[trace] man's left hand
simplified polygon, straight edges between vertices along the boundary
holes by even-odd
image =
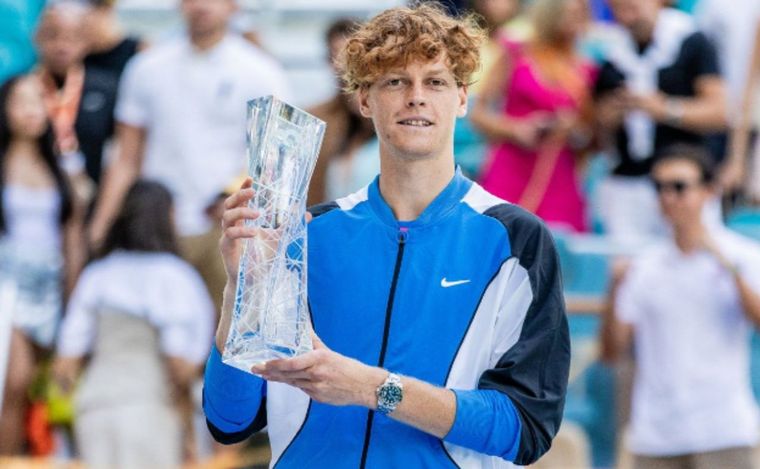
[[[320,402],[335,405],[359,405],[374,409],[376,405],[375,389],[386,379],[388,372],[380,368],[371,367],[351,358],[342,355],[327,348],[316,335],[312,334],[314,350],[303,355],[291,358],[273,360],[253,367],[252,371],[268,381],[282,382],[301,389],[313,399]]]

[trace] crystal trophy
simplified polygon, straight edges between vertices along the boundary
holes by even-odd
[[[256,236],[244,240],[239,267],[237,286],[230,329],[222,359],[225,363],[250,373],[252,365],[274,359],[296,356],[312,350],[307,293],[307,243],[305,218],[307,187],[315,166],[325,129],[325,123],[315,117],[272,96],[266,96],[248,102],[247,142],[248,146],[248,172],[253,181],[254,195],[248,206],[260,212],[258,219],[246,221],[247,226],[256,228]]]

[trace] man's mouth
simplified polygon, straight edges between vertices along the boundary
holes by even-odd
[[[405,119],[397,122],[398,124],[416,127],[427,127],[433,125],[433,123],[426,119],[418,118],[412,119]]]

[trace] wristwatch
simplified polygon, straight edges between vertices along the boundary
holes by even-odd
[[[684,115],[684,109],[682,101],[672,98],[667,98],[665,102],[665,124],[670,126],[675,127],[679,126],[682,122]]]
[[[399,376],[390,372],[384,382],[376,389],[377,403],[377,412],[386,415],[394,411],[403,398],[403,385]]]

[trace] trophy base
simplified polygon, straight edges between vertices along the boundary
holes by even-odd
[[[231,353],[225,353],[222,358],[223,363],[249,373],[252,373],[251,368],[255,365],[270,361],[276,359],[291,358],[304,353],[306,351],[291,347],[273,344],[267,344],[260,342],[256,345],[250,344],[248,348],[244,350],[236,350]]]

